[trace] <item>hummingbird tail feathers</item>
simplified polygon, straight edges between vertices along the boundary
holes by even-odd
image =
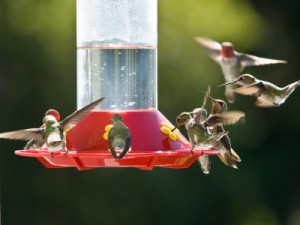
[[[200,156],[198,160],[200,164],[202,170],[204,174],[209,174],[211,166],[211,162],[208,155],[202,155],[204,156]]]
[[[241,162],[241,160],[237,153],[231,148],[231,152],[230,152],[233,159],[237,162]]]
[[[222,162],[226,165],[233,168],[238,169],[238,168],[234,159],[232,156],[229,151],[225,151],[227,152],[222,152],[218,154],[217,155]]]
[[[231,89],[233,88],[229,86],[225,86],[225,95],[227,99],[228,102],[230,103],[234,103],[235,101],[235,94],[233,89]]]

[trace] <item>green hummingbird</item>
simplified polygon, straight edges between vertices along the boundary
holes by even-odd
[[[220,139],[220,143],[219,141],[217,149],[221,151],[217,155],[222,162],[226,165],[237,169],[237,167],[236,162],[240,162],[241,160],[237,153],[232,149],[230,140],[229,135],[225,135]],[[215,99],[210,96],[208,96],[211,100],[212,104],[212,108],[209,117],[231,113],[231,119],[227,120],[228,124],[233,124],[239,121],[246,116],[245,115],[244,113],[239,111],[227,111],[227,106],[226,102],[220,99]],[[209,130],[212,133],[217,133],[224,132],[225,130],[222,124],[218,124],[210,127]]]
[[[19,140],[35,141],[38,143],[45,143],[48,148],[48,150],[53,157],[53,152],[62,150],[67,153],[65,136],[67,131],[74,127],[78,123],[88,115],[98,104],[104,100],[104,97],[91,103],[80,110],[76,111],[69,115],[62,121],[58,122],[57,118],[52,112],[54,111],[48,111],[43,119],[43,125],[39,128],[33,128],[2,133],[0,133],[0,138]]]
[[[108,138],[109,148],[112,155],[115,159],[121,159],[126,155],[129,150],[130,152],[131,142],[131,133],[128,127],[123,123],[123,119],[121,115],[117,114],[114,114],[111,118],[111,122],[113,126],[110,130],[108,134]]]
[[[210,96],[210,88],[209,86],[204,94],[204,99],[201,108],[197,108],[192,111],[192,115],[197,124],[207,127],[207,132],[210,134],[216,134],[225,132],[223,125],[233,124],[240,120],[245,114],[239,111],[227,111],[227,105],[224,101],[220,100],[214,99]],[[220,153],[216,155],[221,159],[221,161],[227,165],[234,167],[232,168],[237,168],[235,162],[233,158],[235,157],[236,161],[240,161],[240,159],[231,147],[230,140],[228,135],[224,135],[219,142],[215,141],[213,147],[218,150],[220,150]],[[212,102],[212,107],[210,115],[207,118],[207,112],[204,108],[208,97]],[[201,165],[201,158],[198,159]]]
[[[259,57],[253,55],[242,53],[236,52],[232,43],[228,42],[219,43],[213,40],[207,38],[199,37],[194,38],[198,44],[199,43],[205,49],[208,54],[215,62],[219,64],[221,68],[226,82],[231,82],[238,77],[245,67],[252,66],[257,66],[273,64],[284,63],[288,62],[284,60],[278,60]],[[225,86],[225,95],[229,103],[233,103],[235,100],[234,92],[231,86]]]
[[[208,86],[206,91],[204,97],[202,104],[200,108],[196,108],[190,113],[196,124],[201,127],[202,125],[203,127],[203,122],[206,121],[208,115],[206,110],[205,107],[207,100],[207,95],[209,95],[211,90],[210,86]],[[199,155],[198,161],[202,170],[205,174],[209,174],[211,167],[211,163],[209,155],[201,155],[200,157]],[[208,134],[208,130],[204,127],[202,130]]]
[[[239,94],[255,96],[256,98],[256,106],[261,107],[278,107],[286,101],[286,100],[295,89],[300,86],[300,80],[292,83],[283,87],[279,87],[270,82],[257,79],[253,75],[247,74],[243,74],[233,81],[232,82],[228,82],[220,86],[231,84],[236,84],[242,86],[233,90]]]
[[[177,116],[176,120],[176,124],[174,129],[178,128],[183,127],[187,130],[187,134],[192,147],[191,152],[195,149],[199,150],[216,149],[215,147],[217,143],[223,136],[228,134],[228,132],[222,132],[214,134],[209,133],[206,126],[202,125],[204,124],[203,122],[200,126],[193,117],[191,112],[184,112]],[[211,163],[208,155],[204,155],[199,157],[199,162],[201,166],[202,171],[207,175],[210,171]]]
[[[27,149],[40,149],[45,143],[45,141],[31,140],[29,141],[28,141],[24,147],[25,151]],[[54,116],[58,122],[59,120],[60,122],[60,116],[59,112],[54,109],[49,109],[45,114],[45,116],[50,115]],[[44,124],[39,128],[45,128],[45,124]]]

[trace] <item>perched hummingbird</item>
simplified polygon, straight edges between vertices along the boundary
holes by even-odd
[[[274,106],[278,107],[286,101],[289,96],[296,88],[300,86],[300,80],[292,83],[284,87],[279,87],[269,82],[257,79],[253,76],[249,74],[243,74],[233,81],[232,82],[228,82],[222,85],[235,84],[242,86],[242,87],[233,90],[239,94],[255,96],[256,98],[256,106],[261,107],[274,107]]]
[[[184,127],[187,131],[188,137],[192,147],[191,152],[195,149],[201,150],[210,149],[212,148],[217,149],[216,147],[217,143],[223,136],[228,134],[228,132],[222,132],[215,134],[211,134],[208,132],[206,127],[202,125],[198,125],[192,116],[192,113],[186,112],[184,112],[177,116],[175,129],[177,128]],[[204,155],[199,157],[199,162],[201,166],[202,171],[207,175],[210,171],[210,164],[211,166],[210,160],[208,155]]]
[[[206,103],[207,99],[207,95],[209,95],[211,90],[210,87],[209,85],[206,91],[206,95],[204,95],[204,99],[203,100],[202,105],[200,108],[196,108],[191,112],[192,117],[197,125],[202,126],[202,124],[207,118],[207,111],[205,108]],[[198,161],[202,170],[205,174],[209,174],[211,166],[211,162],[209,156],[210,155],[201,155],[200,157],[199,155]],[[208,132],[205,128],[204,131],[204,132]]]
[[[218,148],[219,151],[220,149],[220,153],[217,155],[223,163],[229,166],[237,169],[236,162],[240,162],[241,160],[237,153],[231,148],[231,142],[229,136],[230,135],[224,135],[220,140]],[[221,115],[227,112],[227,105],[224,101],[219,99],[215,99],[210,96],[208,96],[211,100],[212,104],[212,108],[209,117],[219,115]],[[242,112],[238,111],[231,111],[232,115],[232,124],[244,117],[246,115]],[[217,124],[217,125],[210,127],[209,130],[212,133],[218,133],[223,132],[225,131],[222,124]]]
[[[51,110],[47,112],[43,120],[43,125],[39,128],[33,128],[15,131],[10,132],[0,133],[0,138],[12,139],[19,140],[37,141],[39,143],[46,143],[49,152],[52,154],[57,151],[63,150],[67,153],[65,135],[65,133],[73,127],[79,122],[87,116],[104,98],[95,101],[81,109],[72,113],[59,123],[58,121],[59,117]]]
[[[127,153],[130,149],[131,143],[131,134],[129,129],[123,122],[123,121],[122,117],[118,114],[114,114],[111,119],[111,122],[113,126],[110,130],[108,136],[109,147],[112,154],[115,159],[122,159]],[[118,156],[117,152],[118,153],[120,154]]]
[[[31,140],[29,141],[28,141],[26,145],[25,144],[24,149],[40,149],[45,143],[45,141]],[[50,115],[54,116],[58,122],[59,120],[60,122],[60,116],[59,112],[54,109],[49,109],[45,114],[45,116]],[[45,128],[45,124],[44,124],[39,128]]]
[[[258,57],[253,55],[236,52],[232,43],[228,42],[219,43],[210,39],[205,38],[201,37],[196,37],[195,39],[197,43],[201,44],[207,52],[210,57],[216,62],[220,65],[225,78],[225,82],[232,82],[235,78],[239,76],[243,69],[248,66],[258,66],[263,65],[283,63],[288,63],[284,60],[278,60]],[[230,86],[225,86],[225,95],[229,103],[233,103],[235,101],[234,92]]]

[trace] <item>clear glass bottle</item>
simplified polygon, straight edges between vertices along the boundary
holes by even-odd
[[[157,109],[157,0],[77,0],[77,108],[81,108],[93,101],[102,97],[107,98],[99,105],[98,109],[103,110],[128,110],[151,109]]]

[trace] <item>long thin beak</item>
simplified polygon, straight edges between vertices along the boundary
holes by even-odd
[[[219,85],[219,87],[220,87],[232,84],[236,83],[236,80],[235,80],[231,82],[227,82],[223,84]]]
[[[212,100],[212,101],[216,100],[214,99],[209,95],[206,93],[202,91],[202,95],[203,93],[204,95],[205,96]]]
[[[177,129],[177,125],[175,125],[175,127],[170,131],[173,132],[174,132],[175,129]]]

